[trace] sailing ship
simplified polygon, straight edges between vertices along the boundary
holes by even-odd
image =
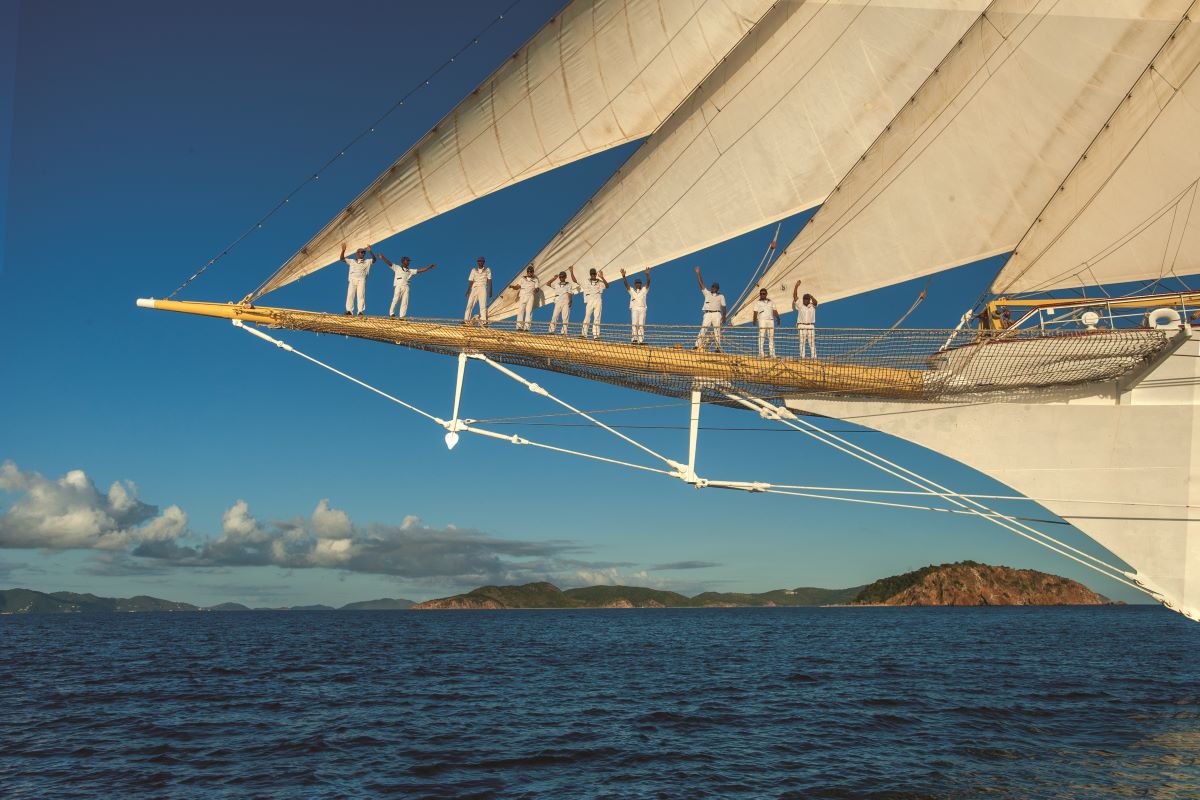
[[[143,298],[141,306],[221,318],[287,350],[300,352],[263,329],[335,333],[452,355],[460,360],[453,415],[446,420],[376,390],[445,428],[450,447],[462,432],[589,457],[599,457],[494,432],[458,416],[463,370],[471,359],[499,370],[663,462],[657,469],[604,457],[612,463],[659,472],[697,486],[919,507],[979,517],[1141,590],[1195,621],[1200,617],[1200,475],[1200,338],[1192,331],[1200,298],[1184,281],[1200,271],[1200,214],[1193,216],[1200,171],[1200,7],[1189,0],[573,0],[256,289],[234,304]],[[511,326],[517,297],[502,292],[489,308],[491,324],[344,316],[262,305],[267,294],[339,261],[340,247],[373,244],[458,206],[601,151],[639,140],[634,153],[529,262],[542,283],[569,264],[633,274],[816,208],[790,244],[769,251],[747,282],[789,309],[796,282],[826,303],[1007,254],[986,295],[968,305],[954,329],[820,330],[820,357],[762,357],[745,328],[726,330],[720,351],[692,350],[690,336],[671,326],[649,326],[644,347],[611,323],[597,340],[532,335]],[[700,406],[707,401],[746,408],[877,467],[913,488],[882,494],[703,478],[694,470]],[[963,495],[810,423],[810,416],[848,419],[949,456],[993,478],[1069,522],[1124,562],[1114,564],[1061,542],[1019,517],[994,512],[980,495]],[[569,374],[691,400],[687,461],[665,457],[562,400],[511,367]],[[735,326],[750,321],[753,291],[731,316]]]

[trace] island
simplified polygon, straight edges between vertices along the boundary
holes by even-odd
[[[480,587],[464,593],[417,603],[407,599],[385,598],[349,603],[337,609],[319,604],[274,608],[253,608],[234,602],[205,607],[151,597],[111,598],[67,592],[46,593],[20,588],[0,591],[0,614],[44,614],[179,612],[235,612],[264,611],[333,613],[351,611],[690,608],[803,607],[828,606],[992,606],[1101,605],[1113,602],[1075,581],[1039,571],[964,561],[930,566],[875,581],[867,585],[840,589],[805,587],[749,593],[707,591],[691,596],[668,590],[634,586],[606,585],[562,589],[547,581],[520,585]]]

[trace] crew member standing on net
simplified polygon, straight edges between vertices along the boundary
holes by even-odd
[[[774,334],[775,328],[779,321],[779,314],[773,302],[769,299],[767,290],[760,288],[757,301],[753,305],[753,320],[758,328],[758,353],[760,357],[764,356],[764,338],[769,342],[769,353],[771,357],[776,357]]]
[[[801,298],[799,294],[800,280],[795,283],[793,290],[793,305],[797,312],[797,330],[799,342],[799,357],[806,358],[806,346],[810,357],[815,359],[817,355],[815,349],[815,335],[816,313],[818,302],[814,296],[807,293]]]
[[[595,340],[599,338],[601,321],[603,291],[608,288],[608,282],[602,273],[593,268],[589,272],[589,277],[582,285],[582,290],[585,306],[585,312],[582,325],[581,336],[587,338],[589,322],[590,320],[592,327],[591,339]],[[577,283],[572,266],[570,270],[572,281]]]
[[[641,278],[635,279],[633,286],[631,287],[624,269],[620,269],[621,276],[630,297],[631,325],[631,344],[644,345],[645,324],[647,311],[647,297],[650,286],[650,276],[649,269],[645,270],[645,286]]]
[[[569,314],[573,299],[572,295],[579,291],[579,286],[573,281],[573,267],[571,267],[572,273],[572,281],[567,281],[567,272],[561,271],[546,284],[554,295],[554,305],[552,317],[547,333],[554,333],[554,327],[561,317],[561,327],[560,334],[564,335],[568,333]]]
[[[709,329],[711,329],[717,350],[721,349],[721,330],[726,320],[726,302],[724,296],[720,294],[719,283],[714,282],[710,289],[705,287],[701,274],[700,266],[695,266],[695,273],[703,295],[702,322],[694,349],[703,350]]]
[[[518,291],[517,306],[517,314],[516,331],[531,331],[532,313],[540,283],[536,277],[534,267],[529,265],[522,276],[518,279],[517,283],[511,285],[507,288]]]
[[[490,269],[485,266],[485,261],[484,257],[478,257],[476,266],[470,271],[468,278],[467,303],[463,324],[469,324],[473,307],[478,305],[481,321],[484,326],[488,326],[488,304],[492,295],[492,278]]]
[[[353,315],[355,299],[357,297],[357,312],[360,317],[364,314],[365,306],[366,281],[370,268],[375,260],[375,255],[369,246],[365,248],[358,248],[354,256],[350,259],[346,259],[346,246],[343,242],[341,249],[340,259],[348,265],[348,286],[346,298],[345,315]]]
[[[389,310],[389,317],[396,317],[397,304],[399,307],[399,318],[404,319],[408,309],[410,282],[412,277],[434,268],[435,263],[416,270],[409,268],[410,260],[408,256],[404,256],[399,264],[392,263],[383,253],[375,253],[394,271],[394,293]]]

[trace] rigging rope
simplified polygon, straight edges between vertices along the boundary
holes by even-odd
[[[759,277],[772,263],[777,252],[777,243],[783,222],[779,222],[771,240],[758,265],[750,277],[741,293],[733,304],[733,308],[740,308],[743,302],[748,296]]]
[[[824,435],[820,428],[794,415],[790,410],[730,393],[729,397],[747,407],[791,427],[807,431],[817,440],[919,488],[933,488],[942,499],[1006,529],[1069,558],[1112,579],[1149,594],[1146,589],[1121,576],[1128,574],[1119,568],[1018,521],[1000,519],[993,510],[975,500],[966,498],[927,478],[866,449],[831,434]],[[1082,558],[1067,552],[1068,549]],[[793,423],[788,417],[795,420],[799,425]]]
[[[365,129],[361,131],[279,201],[263,216],[239,235],[216,256],[203,265],[166,297],[172,299],[183,289],[223,258],[253,232],[261,228],[296,195],[310,184],[319,180],[320,176],[350,149],[372,133],[411,97],[424,88],[445,69],[476,44],[523,0],[513,0],[499,15],[492,19],[451,56],[403,95]]]
[[[868,450],[829,433],[783,408],[728,392],[729,399],[789,427],[806,433],[811,437],[923,490],[912,494],[937,497],[958,507],[951,509],[882,500],[843,497],[796,490],[810,487],[790,488],[771,484],[705,480],[687,477],[681,465],[656,453],[592,418],[584,416],[610,432],[654,455],[676,469],[669,471],[533,441],[514,435],[506,435],[480,428],[471,420],[447,422],[300,351],[238,320],[233,320],[233,325],[263,340],[336,374],[434,422],[443,428],[461,430],[514,444],[530,446],[686,480],[698,487],[706,486],[863,504],[973,516],[989,521],[1129,587],[1153,596],[1153,592],[1122,576],[1129,575],[1121,569],[1025,524],[1027,518],[1001,514],[978,502],[973,496],[957,493],[913,471],[898,465]],[[574,408],[485,357],[479,357],[534,390],[569,408]],[[1053,520],[1036,519],[1031,521],[1059,523]]]

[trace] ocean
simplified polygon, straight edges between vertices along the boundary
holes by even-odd
[[[1200,626],[1156,606],[1048,608],[845,608],[419,612],[262,612],[0,617],[0,798],[353,798],[381,796],[479,798],[1021,798],[1200,797]]]

